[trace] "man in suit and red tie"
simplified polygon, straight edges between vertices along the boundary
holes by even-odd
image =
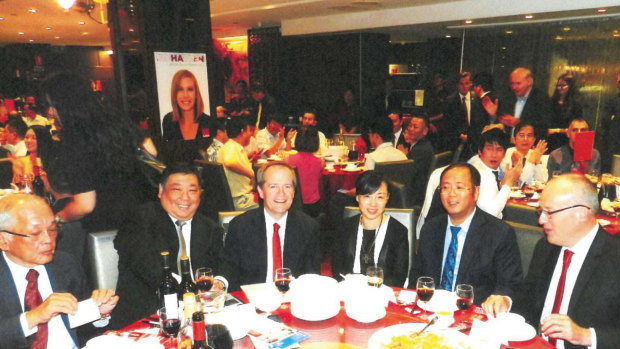
[[[617,286],[620,282],[620,239],[610,235],[598,225],[595,215],[599,208],[596,188],[581,174],[566,174],[549,181],[541,196],[539,224],[543,226],[546,236],[536,246],[526,279],[512,300],[512,312],[521,314],[536,328],[540,325],[541,333],[559,348],[620,348],[620,293]],[[511,299],[493,294],[482,304],[487,313],[496,314],[510,310]]]
[[[76,313],[78,309],[78,301],[89,298],[86,281],[79,264],[72,256],[61,251],[55,253],[56,239],[58,233],[55,218],[50,208],[40,197],[24,194],[13,194],[0,200],[0,247],[2,251],[0,259],[0,326],[0,348],[24,349],[29,348],[78,348],[75,332],[70,328],[67,315]],[[113,290],[94,290],[90,296],[98,307],[102,319],[95,322],[98,327],[107,325],[107,317],[116,305],[118,299]]]
[[[225,241],[225,253],[229,269],[226,275],[229,282],[229,290],[234,291],[239,289],[241,285],[268,282],[272,282],[276,269],[281,267],[290,268],[294,276],[309,273],[319,273],[321,255],[319,247],[319,224],[309,216],[298,210],[290,209],[295,192],[296,177],[293,168],[282,162],[270,162],[259,169],[257,176],[257,188],[263,203],[262,207],[244,213],[231,221]]]

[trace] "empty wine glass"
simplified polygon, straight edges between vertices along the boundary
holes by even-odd
[[[434,281],[432,277],[422,276],[417,279],[416,289],[417,297],[418,295],[418,300],[424,303],[424,306],[433,297],[434,293],[435,286]],[[426,312],[426,307],[419,307]]]
[[[472,285],[466,284],[458,284],[455,291],[457,298],[456,304],[458,309],[464,311],[470,308],[473,302],[474,298],[474,290]]]

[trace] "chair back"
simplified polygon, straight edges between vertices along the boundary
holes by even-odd
[[[545,237],[545,235],[541,227],[529,225],[508,221],[505,222],[515,229],[516,238],[520,253],[520,254],[524,279],[527,275],[535,247],[539,240]]]
[[[303,210],[303,204],[302,193],[300,184],[300,180],[299,173],[297,167],[293,167],[295,173],[296,179],[295,193],[292,204],[291,203],[291,208],[299,210]]]
[[[218,221],[219,225],[223,228],[224,232],[223,237],[225,243],[226,236],[228,229],[230,221],[239,215],[245,213],[245,211],[221,211],[219,212],[218,213]]]
[[[9,158],[2,158],[4,159],[0,159],[0,188],[11,188],[10,183],[11,183],[13,179],[12,164]]]
[[[404,185],[405,193],[404,191],[405,196],[403,197],[404,201],[402,205],[391,205],[388,207],[399,207],[404,208],[413,206],[413,199],[412,195],[413,185],[413,181],[420,179],[416,178],[412,178],[415,170],[414,165],[414,160],[404,160],[402,161],[379,162],[375,164],[375,171],[382,174],[386,180]]]
[[[453,159],[453,152],[451,151],[445,151],[434,155],[433,159],[431,161],[431,166],[429,167],[429,171],[428,175],[430,176],[431,173],[437,168],[443,167],[449,165]]]
[[[466,143],[462,141],[458,146],[455,151],[451,162],[452,164],[457,163],[460,161],[460,158],[466,145]]]
[[[415,222],[417,217],[417,213],[415,209],[409,208],[404,209],[386,208],[385,213],[402,224],[407,228],[407,232],[409,248],[409,266],[408,270],[410,270],[414,262],[416,244],[417,244],[415,232]],[[346,206],[344,212],[344,219],[348,218],[360,213],[359,207],[351,206]],[[408,283],[408,277],[406,281],[403,287],[407,287]]]
[[[200,167],[203,189],[199,211],[214,220],[218,220],[218,211],[234,211],[235,209],[230,189],[225,173],[223,165],[215,162],[211,162],[203,160],[195,160],[196,165]]]
[[[617,177],[620,177],[620,154],[615,154],[613,155],[612,164],[612,174]]]
[[[113,241],[117,234],[117,230],[112,230],[108,231],[88,233],[87,242],[88,255],[90,259],[90,271],[91,283],[95,289],[116,289],[118,274],[118,254],[114,246]]]
[[[505,207],[503,213],[503,220],[510,221],[527,225],[538,226],[538,215],[535,207],[520,204],[512,203],[508,203]]]

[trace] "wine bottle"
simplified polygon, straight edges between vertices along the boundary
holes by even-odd
[[[163,276],[158,289],[160,307],[165,307],[168,313],[173,314],[178,313],[178,302],[177,293],[179,285],[172,275],[170,267],[170,260],[169,262],[170,253],[166,251],[161,252],[163,267]]]
[[[196,311],[192,316],[193,341],[192,349],[212,349],[207,343],[205,326],[203,313],[200,311]]]
[[[40,176],[40,167],[38,166],[33,166],[34,179],[33,180],[32,184],[33,190],[36,195],[40,197],[45,197],[45,189],[44,184]]]
[[[180,261],[181,269],[181,273],[182,279],[179,285],[178,294],[178,300],[183,302],[183,295],[186,293],[196,293],[197,288],[192,279],[190,268],[190,262],[188,256],[182,256]]]

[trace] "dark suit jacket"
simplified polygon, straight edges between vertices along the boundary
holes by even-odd
[[[414,170],[409,187],[412,202],[416,205],[422,205],[424,199],[430,166],[434,155],[434,149],[432,144],[428,138],[424,137],[415,144],[409,151],[407,155],[408,159],[414,160],[414,165],[413,163]]]
[[[568,144],[566,144],[550,153],[547,164],[548,173],[551,174],[555,171],[560,171],[563,173],[570,173],[574,162],[573,159],[574,155],[573,151]],[[601,157],[599,151],[593,148],[592,155],[592,159],[586,162],[587,164],[587,170],[594,169],[600,170],[601,166]]]
[[[553,113],[552,105],[551,101],[545,92],[533,87],[531,90],[520,117],[520,120],[530,122],[540,126],[536,136],[538,139],[543,138],[546,134],[546,130],[551,121]],[[514,94],[510,94],[510,96],[503,100],[499,107],[498,116],[507,115],[505,114],[514,116],[514,111],[517,98]]]
[[[599,227],[598,231],[579,273],[571,296],[567,314],[577,325],[587,328],[594,328],[597,336],[597,348],[602,349],[620,348],[620,293],[617,288],[620,283],[620,239],[609,234]],[[523,315],[529,323],[538,328],[539,321],[556,263],[560,255],[561,247],[550,244],[546,239],[541,239],[536,246],[525,282],[515,294],[512,311]],[[565,342],[565,348],[586,348]]]
[[[226,276],[229,282],[229,290],[234,291],[239,289],[241,285],[265,282],[267,271],[267,246],[265,214],[263,206],[249,211],[233,219],[230,223],[225,242],[225,252],[228,269]],[[319,274],[321,257],[319,245],[319,226],[317,222],[303,212],[292,209],[288,211],[283,252],[283,266],[291,269],[292,273],[296,277],[303,274],[312,273]]]
[[[409,260],[409,252],[407,231],[406,227],[395,219],[390,218],[388,224],[385,238],[379,256],[377,265],[383,268],[384,272],[384,284],[389,286],[402,287],[407,277]],[[338,244],[333,254],[332,275],[340,280],[340,274],[346,275],[352,273],[356,251],[357,235],[360,218],[359,214],[345,220],[340,226],[337,234]],[[365,275],[365,270],[360,272]]]
[[[522,275],[520,255],[513,228],[495,217],[477,208],[474,214],[464,245],[457,277],[455,285],[464,283],[473,285],[475,296],[474,303],[480,305],[490,294],[512,295],[522,280]],[[432,276],[437,287],[441,279],[444,242],[448,221],[447,214],[442,214],[426,222],[421,231],[418,257],[410,272],[410,280],[415,280],[420,276]],[[415,281],[411,284],[415,286]]]
[[[19,321],[19,317],[23,311],[11,273],[6,262],[2,256],[0,256],[0,297],[0,348],[23,349],[29,348],[35,336],[24,337]],[[70,255],[61,251],[57,251],[54,256],[53,260],[45,266],[52,285],[53,292],[60,293],[70,293],[80,300],[88,299],[89,295],[85,278],[78,262]],[[68,329],[69,329],[68,316],[62,315],[63,321]],[[70,330],[70,333],[77,344],[75,331]]]
[[[175,224],[159,202],[151,202],[141,206],[119,231],[114,241],[114,245],[119,255],[119,272],[117,288],[116,292],[120,299],[112,314],[112,328],[119,328],[156,312],[159,303],[156,293],[159,284],[163,276],[160,252],[168,250],[175,261],[179,248],[179,242]],[[200,267],[211,267],[216,275],[223,273],[223,246],[223,231],[213,221],[197,212],[192,219],[190,250],[191,265],[194,270]]]
[[[487,114],[478,98],[471,91],[470,96],[470,112],[469,127],[465,122],[464,112],[460,95],[458,91],[446,98],[446,104],[444,114],[443,127],[444,133],[445,149],[454,151],[460,143],[460,134],[468,134],[468,143],[478,138],[481,133],[483,127],[489,123]],[[471,148],[468,144],[468,149]]]

